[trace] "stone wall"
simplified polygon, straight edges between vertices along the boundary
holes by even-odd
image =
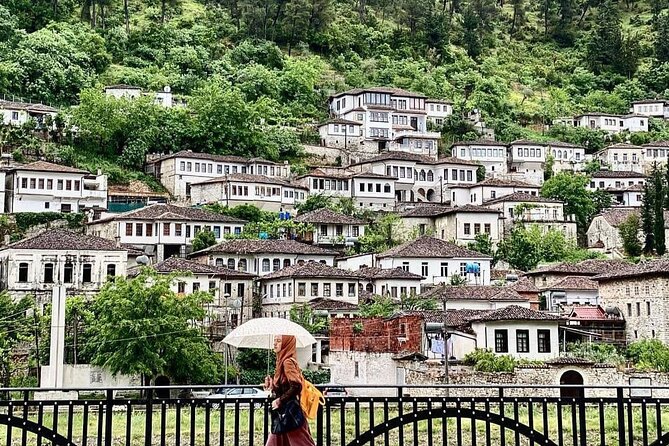
[[[422,328],[423,324],[422,316],[416,315],[404,316],[388,320],[381,318],[349,318],[332,320],[330,332],[330,347],[332,351],[352,351],[378,353],[389,352],[393,353],[404,352],[422,352],[423,332]]]

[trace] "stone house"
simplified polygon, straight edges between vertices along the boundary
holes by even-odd
[[[563,333],[563,339],[565,343],[578,342],[595,342],[613,344],[622,347],[626,346],[626,335],[625,328],[626,322],[622,314],[613,307],[608,307],[605,309],[600,305],[586,305],[574,305],[570,307],[565,307],[562,313],[566,320],[566,325],[562,327]]]
[[[327,208],[320,208],[297,216],[294,221],[307,224],[312,225],[314,229],[303,236],[302,241],[318,245],[335,246],[350,246],[357,242],[358,238],[364,235],[367,222],[360,219],[333,211]]]
[[[359,279],[352,271],[344,270],[322,263],[314,261],[310,261],[291,265],[263,276],[259,280],[259,286],[262,298],[262,314],[266,317],[289,317],[291,307],[296,304],[307,303],[311,300],[317,298],[332,299],[354,305],[358,305],[358,297]]]
[[[191,183],[190,190],[191,202],[196,205],[219,203],[232,207],[240,205],[252,205],[264,210],[272,212],[294,211],[296,205],[305,201],[308,196],[308,189],[301,185],[292,183],[281,178],[245,173],[234,173],[198,182]]]
[[[623,243],[619,231],[619,225],[623,223],[632,215],[636,215],[640,217],[640,208],[610,208],[604,210],[598,215],[594,217],[587,230],[587,240],[588,248],[595,248],[600,249],[609,256],[620,258],[624,256]],[[669,227],[669,211],[664,211],[665,227]],[[669,243],[669,230],[664,236]],[[639,238],[642,242],[643,236],[640,230]]]
[[[611,268],[592,278],[598,282],[599,288],[600,304],[605,307],[617,308],[626,321],[627,342],[633,342],[640,339],[658,339],[665,343],[669,343],[669,327],[666,323],[669,319],[669,260],[651,260],[633,264],[622,265],[618,268]]]
[[[217,241],[223,240],[226,235],[240,234],[246,221],[196,208],[178,206],[169,204],[155,204],[146,207],[120,214],[113,214],[107,217],[87,224],[87,233],[112,240],[120,240],[120,244],[142,250],[149,256],[154,256],[156,262],[175,256],[183,257],[191,251],[192,240],[200,230],[208,229],[213,232]]]
[[[41,306],[50,302],[53,287],[64,285],[68,295],[93,295],[98,292],[110,277],[125,276],[128,260],[128,252],[113,241],[98,237],[61,229],[52,229],[4,247],[0,252],[0,288],[7,291],[16,299],[29,295],[34,295]]]
[[[334,118],[323,123],[318,126],[320,137],[320,142],[322,146],[347,149],[349,147],[355,147],[364,144],[364,134],[362,122],[339,118]]]
[[[397,246],[377,255],[377,266],[387,269],[401,268],[405,270],[422,276],[424,285],[441,283],[450,281],[451,275],[458,275],[464,278],[468,284],[479,285],[490,285],[490,269],[491,257],[482,254],[450,242],[427,236],[422,236],[416,239]]]
[[[634,207],[638,207],[642,205],[642,198],[643,186],[646,181],[645,175],[641,173],[632,171],[606,171],[602,170],[591,175],[591,180],[587,188],[592,191],[599,190],[604,191],[611,195],[612,202],[612,206]]]
[[[0,182],[0,187],[4,196],[4,209],[5,213],[30,212],[60,212],[64,213],[81,212],[90,212],[90,219],[97,219],[107,208],[107,176],[98,171],[95,175],[85,170],[43,161],[36,161],[25,165],[17,165],[4,170],[0,176],[4,181]]]
[[[540,310],[540,296],[539,298],[540,291],[528,277],[520,276],[515,282],[511,282],[506,285],[509,289],[514,291],[524,298],[528,300],[530,304],[529,308],[535,310]]]
[[[150,267],[160,274],[176,274],[171,287],[173,291],[179,294],[189,294],[199,291],[206,291],[212,294],[213,301],[206,306],[207,314],[207,326],[211,336],[222,339],[223,332],[232,329],[252,317],[253,303],[254,280],[256,276],[250,273],[234,270],[219,266],[214,266],[176,257],[171,257],[163,261],[155,264]],[[134,268],[131,274],[138,272],[138,268]]]
[[[232,239],[218,244],[200,251],[191,254],[190,258],[201,263],[217,266],[224,266],[230,269],[251,273],[261,277],[289,266],[310,261],[316,261],[333,266],[335,257],[339,254],[337,251],[329,250],[313,245],[290,240],[270,240]]]

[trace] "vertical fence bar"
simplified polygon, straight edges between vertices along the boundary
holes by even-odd
[[[599,419],[600,441],[600,446],[606,446],[606,434],[605,430],[604,409],[604,404],[601,398],[598,405]]]
[[[329,400],[328,402],[326,399],[326,403],[324,407],[325,413],[325,428],[326,432],[325,445],[327,446],[331,446],[332,440],[331,438],[332,434],[332,407]]]
[[[490,444],[491,440],[491,431],[490,416],[489,418],[490,412],[490,402],[489,398],[486,398],[485,404],[484,406],[486,414],[485,426],[486,438],[486,444]]]
[[[534,403],[532,398],[529,398],[528,403],[528,425],[531,430],[530,442],[530,446],[534,446],[535,445],[534,436],[535,438],[534,417],[533,413],[534,407]]]
[[[254,446],[254,422],[255,404],[252,399],[249,405],[249,446]],[[208,437],[208,418],[207,421],[205,424],[206,428],[206,435],[208,439]],[[208,440],[205,440],[205,446],[209,446]],[[207,414],[207,419],[208,417],[208,412]]]
[[[562,400],[558,399],[556,404],[557,406],[557,425],[558,441],[558,445],[563,445],[563,437],[564,439],[563,430],[563,421]]]
[[[189,438],[189,442],[190,446],[195,446],[196,432],[196,412],[195,401],[191,398],[190,407],[190,421]],[[239,444],[238,438],[235,443],[236,445]]]
[[[9,422],[6,428],[6,445],[11,445],[12,439],[12,426]],[[12,417],[13,415],[13,406],[11,401],[9,401],[8,406],[7,413],[8,417]],[[11,399],[11,395],[7,398]]]
[[[400,420],[399,427],[399,446],[404,446],[404,428],[403,419],[404,413],[403,415],[404,410],[403,405],[403,387],[399,386],[397,389],[398,399],[398,415]]]
[[[67,434],[67,439],[72,442],[73,432],[74,417],[73,412],[74,412],[73,407],[73,402],[74,401],[70,400],[68,406],[68,413]],[[21,444],[24,445],[26,444],[25,441]],[[25,429],[24,432],[25,434]]]
[[[106,409],[105,418],[105,446],[112,446],[112,428],[113,406],[114,403],[113,398],[113,390],[107,388],[106,392],[105,411]]]
[[[572,436],[573,446],[578,446],[579,432],[578,434],[577,423],[576,402],[576,398],[571,398],[570,408],[571,414],[571,424]]]
[[[319,406],[317,414],[316,423],[316,437],[317,435],[316,442],[317,446],[323,446],[323,434],[324,410],[324,406]]]
[[[432,398],[429,398],[427,404],[428,415],[427,440],[427,444],[432,446],[433,442],[433,427],[432,406]]]
[[[580,441],[580,446],[587,446],[587,436],[586,415],[585,392],[584,387],[580,390],[583,392],[580,396],[579,405],[579,419]]]
[[[504,388],[500,387],[499,390],[499,399],[500,417],[501,417],[503,421],[505,416],[504,397]],[[505,436],[506,432],[505,431],[505,427],[502,425],[500,425],[500,444],[505,445],[506,443]]]
[[[413,400],[413,421],[412,425],[413,433],[413,444],[415,445],[419,444],[418,439],[418,429],[419,429],[417,417],[418,407],[418,403],[416,397],[414,397]]]
[[[23,414],[22,419],[23,417],[24,423],[28,418],[28,407],[29,391],[23,391]],[[22,445],[27,445],[27,430],[22,429]],[[71,427],[68,432],[69,432],[68,440],[71,440]]]
[[[132,432],[132,422],[133,408],[131,402],[127,400],[126,409],[126,433],[125,431],[126,446],[131,446]]]
[[[446,411],[448,407],[447,408],[446,398],[443,398],[442,403],[442,446],[448,446],[448,419],[446,415]]]
[[[389,418],[389,407],[388,398],[385,398],[384,401],[383,418],[383,422],[387,422]],[[384,434],[384,444],[386,445],[390,444],[389,436],[389,432],[386,430]],[[342,437],[342,443],[340,444],[344,445],[343,439]]]
[[[656,421],[657,437],[658,441],[663,435],[662,423],[661,408],[661,404],[659,399],[658,398],[656,405]]]
[[[160,433],[160,442],[161,446],[165,446],[166,444],[166,409],[167,409],[165,400],[161,398],[161,410]]]
[[[476,446],[477,444],[477,439],[476,420],[475,416],[476,406],[475,400],[476,399],[472,398],[471,405],[472,414],[471,421],[471,444],[472,446]]]
[[[82,441],[83,445],[87,445],[88,441],[89,408],[88,401],[84,401],[83,409],[82,430]],[[43,407],[41,402],[39,408],[38,420],[38,424],[42,425],[42,411]],[[42,435],[38,436],[38,441],[37,445],[41,446],[41,436]]]
[[[152,446],[152,428],[153,402],[153,389],[148,389],[146,395],[147,399],[146,402],[145,425],[145,446]]]
[[[53,428],[53,432],[56,433],[58,432],[58,414],[59,416],[58,409],[58,401],[54,402],[53,413],[53,425],[52,423]],[[8,442],[8,445],[11,445],[11,442]]]
[[[240,421],[239,414],[240,404],[239,399],[236,399],[234,403],[234,443],[235,445],[239,445],[240,441]]]
[[[618,416],[618,428],[619,438],[618,444],[621,446],[626,446],[625,421],[624,401],[623,388],[618,386],[616,393],[617,394],[616,399],[617,408]]]
[[[225,418],[226,410],[225,412],[226,407],[224,398],[222,399],[219,406],[220,413],[219,422],[219,446],[223,446],[225,442]],[[267,431],[267,423],[265,423],[265,429],[264,436],[266,439],[268,434]],[[265,414],[267,414],[269,411],[266,406]]]
[[[518,399],[516,398],[515,397],[513,405],[514,415],[514,420],[518,425],[519,423],[519,408]],[[520,435],[519,431],[515,428],[515,433],[514,438],[516,446],[520,445]]]
[[[355,436],[356,438],[360,436],[360,408],[359,399],[357,396],[354,403],[354,411],[355,415],[354,424],[354,428]]]
[[[459,397],[458,397],[456,401],[456,406],[455,404],[456,412],[456,436],[457,446],[462,446],[462,426],[461,405],[461,401]]]
[[[175,409],[175,446],[181,446],[181,399],[177,398]]]
[[[369,404],[369,424],[370,430],[375,428],[374,403],[372,399],[370,399]],[[375,440],[373,436],[370,442],[370,446],[375,446]]]
[[[648,446],[648,429],[645,427],[648,426],[647,421],[647,412],[646,414],[647,408],[646,401],[647,400],[643,399],[641,405],[641,422],[643,427],[642,432],[642,438],[643,444],[644,446]]]
[[[542,403],[542,417],[543,429],[543,433],[546,438],[549,438],[550,430],[550,428],[548,416],[548,404],[547,399],[548,398],[544,397]]]
[[[341,446],[345,446],[346,444],[345,438],[346,436],[345,424],[346,414],[345,403],[342,403],[340,410],[340,444]]]
[[[628,430],[629,446],[632,446],[634,443],[634,435],[633,414],[631,398],[628,398],[627,403],[627,410]]]
[[[104,411],[104,406],[103,402],[98,402],[97,407],[98,407],[97,428],[97,445],[102,446],[104,425],[103,415]]]

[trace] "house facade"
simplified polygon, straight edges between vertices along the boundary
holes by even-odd
[[[485,140],[471,141],[457,142],[452,145],[452,156],[456,158],[477,163],[485,167],[486,177],[490,178],[494,178],[506,175],[508,171],[507,148],[506,144],[500,142]]]
[[[296,205],[305,201],[308,196],[308,191],[306,187],[280,179],[259,175],[236,173],[191,184],[191,203],[198,205],[213,203],[220,203],[232,207],[246,204],[255,206],[263,210],[272,212],[293,211]]]
[[[373,267],[363,267],[353,272],[359,279],[359,289],[373,295],[387,296],[395,299],[399,299],[403,296],[417,295],[421,294],[421,286],[422,276],[406,271],[401,268],[389,269],[385,269]]]
[[[261,277],[289,266],[310,261],[322,262],[330,266],[334,265],[334,259],[340,254],[336,251],[330,250],[313,245],[298,242],[294,240],[268,240],[235,239],[228,240],[208,248],[191,254],[190,258],[198,262],[251,273]]]
[[[68,295],[95,295],[111,277],[125,276],[128,259],[128,252],[113,241],[98,237],[61,229],[53,229],[9,245],[0,250],[0,278],[1,288],[7,291],[15,298],[31,295],[35,296],[40,306],[50,302],[52,290],[56,286],[65,286]]]
[[[513,178],[533,184],[538,185],[543,184],[544,178],[544,170],[547,151],[548,149],[546,144],[527,140],[517,140],[509,144],[509,173]]]
[[[648,132],[648,116],[634,114],[626,115],[622,115],[599,113],[587,113],[589,114],[578,115],[574,117],[574,126],[597,130],[601,130],[609,133],[614,134],[626,131],[631,133],[638,132]]]
[[[438,143],[441,137],[440,133],[427,131],[428,115],[434,119],[444,119],[443,104],[430,103],[428,98],[422,94],[393,88],[374,87],[370,88],[349,90],[331,96],[328,103],[330,115],[336,118],[357,123],[360,127],[362,135],[362,144],[372,146],[380,152],[391,150],[404,151],[424,155],[436,156],[438,152]],[[434,105],[434,111],[430,112],[430,105]],[[436,110],[436,105],[440,105],[440,111]],[[347,132],[352,124],[347,124]],[[324,143],[329,144],[329,140]]]
[[[618,171],[635,172],[643,174],[645,169],[643,161],[644,153],[644,148],[640,146],[621,143],[608,146],[594,154],[593,158],[598,160],[602,163],[607,166],[610,171]]]
[[[423,276],[423,285],[450,282],[452,275],[461,276],[468,284],[477,285],[490,285],[490,268],[491,258],[453,243],[427,236],[423,236],[414,240],[395,247],[377,255],[377,266],[386,269],[402,268],[406,271]]]
[[[549,152],[553,159],[553,164],[552,168],[554,172],[569,171],[577,172],[582,171],[586,160],[585,157],[585,147],[580,146],[569,143],[556,141],[548,143],[549,148]]]
[[[357,242],[359,237],[364,235],[367,222],[354,217],[339,213],[326,208],[321,208],[297,216],[294,221],[307,224],[312,225],[314,229],[303,236],[303,241],[323,246],[351,246]]]
[[[658,163],[658,165],[666,164],[669,153],[669,141],[656,141],[641,145],[644,149],[644,154],[643,159],[646,173],[649,173],[654,163]]]
[[[3,125],[22,126],[31,120],[34,121],[38,129],[49,128],[53,128],[53,121],[58,113],[58,109],[42,104],[37,104],[14,101],[0,100],[0,121]]]
[[[451,205],[458,206],[463,206],[468,204],[475,205],[481,205],[490,200],[496,199],[516,193],[523,193],[532,196],[539,196],[540,192],[540,186],[522,181],[518,180],[509,180],[497,178],[489,178],[472,185],[466,184],[449,186]]]
[[[168,108],[181,103],[174,100],[173,95],[169,86],[165,86],[162,91],[156,92],[151,92],[143,93],[140,87],[122,84],[117,84],[104,87],[104,91],[106,95],[115,97],[117,99],[125,98],[128,99],[135,99],[145,95],[153,95],[153,99],[155,104]]]
[[[100,172],[92,174],[84,170],[42,161],[37,161],[28,164],[7,169],[4,173],[4,190],[5,194],[4,209],[6,213],[29,212],[59,212],[66,213],[91,211],[93,219],[98,218],[107,207],[107,176]]]
[[[247,158],[236,156],[213,155],[186,150],[160,157],[147,159],[146,170],[160,181],[176,200],[190,200],[192,184],[214,179],[227,175],[239,173],[244,174],[259,175],[286,180],[290,178],[290,167],[287,162],[281,164],[258,158]]]
[[[354,305],[358,305],[358,287],[359,279],[353,272],[341,269],[322,263],[314,261],[308,261],[291,265],[261,277],[259,283],[262,296],[263,316],[288,318],[292,305],[306,303],[313,299],[333,299]]]
[[[665,119],[669,118],[669,102],[663,99],[649,99],[645,100],[635,101],[631,103],[630,112],[634,114],[661,119]]]
[[[333,118],[318,126],[321,141],[321,145],[328,147],[341,148],[343,149],[354,148],[364,143],[364,131],[362,122],[339,118]]]
[[[669,343],[669,300],[667,294],[669,287],[669,263],[665,260],[651,260],[633,264],[624,265],[617,269],[613,269],[592,278],[598,282],[601,305],[605,307],[610,306],[618,309],[620,314],[625,318],[627,341],[632,342],[642,339],[658,339],[665,343]]]
[[[175,257],[171,257],[150,267],[160,274],[175,274],[175,279],[171,285],[171,290],[178,294],[191,294],[198,291],[206,291],[212,295],[213,301],[206,305],[207,317],[206,324],[212,331],[218,329],[232,329],[252,317],[254,283],[255,275],[249,273],[223,267],[204,264],[190,260]]]
[[[630,264],[623,260],[590,259],[576,263],[560,262],[538,267],[537,269],[525,273],[524,276],[530,279],[538,289],[548,289],[567,277],[573,276],[586,277],[590,278],[599,274],[605,273],[610,270],[615,271]]]
[[[633,207],[638,207],[642,205],[642,200],[643,186],[646,182],[646,178],[644,174],[636,171],[610,171],[602,170],[592,174],[588,189],[592,191],[601,190],[610,194],[612,199],[612,206]]]
[[[549,311],[560,311],[568,307],[576,305],[599,305],[599,298],[598,283],[590,278],[581,276],[568,276],[542,291]]]
[[[620,258],[624,256],[622,238],[621,240],[619,229],[620,224],[624,223],[632,214],[641,217],[640,208],[627,208],[620,207],[614,208],[604,209],[601,213],[594,217],[587,231],[587,238],[588,248],[599,249],[608,255]],[[665,228],[669,226],[669,211],[664,210]],[[665,240],[669,242],[669,231],[665,231]],[[642,234],[640,230],[639,238],[642,242]]]
[[[128,212],[114,215],[87,224],[87,233],[111,240],[119,240],[123,245],[144,251],[148,256],[153,256],[157,263],[173,256],[183,257],[190,252],[193,239],[200,230],[208,229],[213,232],[217,241],[223,240],[226,235],[238,234],[242,232],[245,221],[235,218],[195,208],[177,206],[169,204],[156,204]]]

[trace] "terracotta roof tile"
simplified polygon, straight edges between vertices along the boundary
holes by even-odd
[[[515,283],[508,287],[519,293],[539,293],[539,289],[535,285],[528,277],[523,276],[518,279]]]
[[[518,320],[537,320],[558,321],[563,319],[559,316],[548,313],[514,305],[510,305],[501,309],[490,311],[478,318],[478,320],[485,321],[495,321]]]
[[[631,264],[624,260],[613,260],[591,259],[576,263],[556,263],[540,267],[524,274],[528,276],[549,273],[566,273],[571,275],[588,276],[594,276],[612,270],[617,270]]]
[[[85,174],[89,174],[90,172],[80,169],[72,167],[48,162],[44,161],[37,161],[24,165],[15,166],[10,170],[21,171],[30,171],[53,172],[66,173]]]
[[[475,186],[483,186],[506,187],[520,187],[527,188],[540,189],[540,186],[532,184],[518,180],[509,180],[498,178],[489,178],[475,184]]]
[[[527,302],[527,298],[523,297],[515,290],[510,287],[490,286],[460,286],[440,285],[420,295],[427,298],[434,298],[447,301],[468,300],[506,301],[510,301]]]
[[[252,158],[250,159],[245,157],[232,155],[220,155],[198,152],[194,152],[190,150],[183,150],[173,154],[169,154],[155,160],[151,161],[153,163],[162,161],[173,158],[201,159],[216,162],[225,162],[245,164],[247,165],[256,162],[276,165],[277,163],[259,158]]]
[[[507,148],[507,144],[503,142],[498,141],[486,140],[473,140],[471,141],[457,141],[452,144],[452,147],[459,146],[495,146]]]
[[[458,206],[432,205],[419,205],[412,209],[401,214],[400,217],[435,217],[452,214],[461,213],[478,213],[499,214],[498,210],[493,209],[486,207],[467,204],[468,205]]]
[[[405,243],[390,249],[378,255],[377,258],[393,257],[432,258],[461,258],[484,259],[490,259],[490,257],[477,252],[443,240],[427,236],[422,236],[414,240]]]
[[[367,223],[360,219],[347,215],[339,213],[327,208],[320,208],[297,216],[294,221],[298,222],[318,224],[341,224],[364,225]]]
[[[322,298],[317,298],[311,299],[308,303],[312,310],[349,311],[358,311],[358,306],[354,304],[347,302],[337,300],[333,299]]]
[[[352,271],[341,269],[318,262],[310,261],[309,262],[299,263],[291,265],[274,272],[261,277],[261,280],[269,280],[289,277],[298,278],[329,278],[352,279],[359,279]]]
[[[569,319],[584,320],[607,320],[606,313],[600,306],[586,305],[574,305],[571,310],[568,316]]]
[[[597,282],[585,277],[579,276],[568,276],[548,288],[554,290],[598,290],[598,286]]]
[[[409,272],[399,267],[392,269],[386,269],[374,267],[364,267],[354,272],[354,275],[364,279],[374,280],[375,279],[398,279],[423,280],[422,276]]]
[[[265,253],[288,254],[305,254],[331,256],[337,256],[338,252],[321,248],[313,245],[302,243],[292,240],[264,240],[242,239],[228,240],[190,255],[195,256],[212,253],[252,254]]]
[[[428,98],[423,94],[399,88],[389,87],[369,87],[367,88],[356,88],[341,92],[336,94],[332,96],[333,98],[340,97],[344,95],[356,95],[367,92],[381,93],[385,93],[397,96],[415,97],[422,98]]]
[[[557,365],[591,365],[595,363],[590,360],[584,358],[569,356],[560,356],[562,357],[557,357],[546,361],[546,364]]]
[[[600,282],[632,278],[636,280],[641,277],[656,276],[669,276],[669,260],[661,259],[646,261],[636,264],[627,264],[629,265],[615,270],[608,270],[599,275],[593,277],[593,280]]]
[[[559,200],[548,198],[542,197],[538,195],[533,195],[528,193],[522,192],[516,192],[514,193],[487,200],[483,205],[488,205],[503,202],[530,202],[553,203],[563,203]]]
[[[191,183],[194,187],[195,185],[208,184],[223,183],[230,182],[255,183],[288,186],[293,186],[290,182],[283,179],[270,177],[264,175],[260,175],[244,173],[233,173],[235,174],[226,175],[210,179],[195,183]]]
[[[169,273],[181,271],[190,272],[194,274],[206,274],[210,275],[231,277],[252,279],[256,275],[249,273],[230,269],[223,267],[204,264],[190,260],[176,257],[171,257],[161,262],[157,263],[151,266],[158,272],[163,273]]]
[[[89,251],[127,251],[121,247],[117,247],[115,242],[107,239],[63,229],[50,229],[31,237],[11,244],[3,249],[25,249],[48,250],[66,250]]]
[[[155,204],[135,210],[119,214],[106,218],[94,221],[89,223],[91,225],[110,221],[129,220],[166,220],[189,221],[196,221],[222,223],[245,223],[245,221],[240,219],[212,212],[197,208],[176,206],[169,204]]]
[[[619,171],[601,170],[590,175],[593,178],[645,178],[646,176],[642,173],[635,172],[631,171]]]

